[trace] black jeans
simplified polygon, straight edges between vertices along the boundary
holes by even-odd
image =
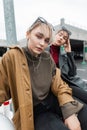
[[[34,120],[35,130],[70,130],[64,125],[63,120],[61,110],[59,106],[57,98],[51,93],[50,93],[46,99],[41,102],[41,103],[34,107]],[[78,118],[81,123],[82,130],[87,130],[87,105],[85,105],[83,109],[78,113]]]
[[[84,105],[83,109],[78,113],[78,118],[80,122],[82,130],[87,130],[87,105]]]
[[[34,120],[35,130],[69,130],[68,127],[67,129],[63,122],[62,117],[61,109],[60,108],[56,97],[51,93],[50,93],[46,99],[41,102],[41,103],[34,107]]]
[[[73,96],[77,98],[87,105],[87,91],[86,91],[81,88],[74,86],[70,86],[72,89]]]

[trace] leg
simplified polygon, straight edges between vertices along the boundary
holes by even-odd
[[[42,113],[38,115],[35,119],[35,130],[69,130],[64,124],[62,120],[61,120],[59,116],[54,113],[50,112],[44,112],[46,113]]]
[[[73,96],[79,99],[86,104],[87,104],[87,91],[86,91],[81,88],[74,86],[69,86],[71,87],[73,92]]]
[[[48,97],[39,104],[38,105],[34,107],[34,122],[35,130],[69,130],[64,124],[62,120],[62,115],[61,110],[59,106],[57,98],[51,93],[50,93]]]
[[[82,130],[87,130],[87,105],[84,105],[83,109],[78,113],[78,118],[81,124]]]

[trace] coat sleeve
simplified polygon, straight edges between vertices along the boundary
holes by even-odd
[[[57,68],[56,67],[56,72],[55,76],[53,76],[52,84],[51,87],[53,93],[55,93],[53,94],[57,96],[60,106],[61,106],[67,103],[74,101],[74,99],[72,97],[72,89],[68,86],[69,85],[65,83],[67,82],[64,82],[61,78],[60,74],[60,70]]]
[[[59,67],[61,70],[61,75],[64,76],[68,77],[68,79],[76,75],[77,73],[77,69],[74,58],[74,53],[73,52],[69,52],[63,55],[60,55],[59,58]]]
[[[74,58],[74,53],[72,52],[69,53],[68,51],[67,56],[67,63],[69,67],[69,73],[68,74],[72,76],[75,76],[77,73],[77,69]],[[72,70],[72,71],[71,72],[71,70]]]
[[[9,62],[6,54],[3,54],[5,55],[1,58],[0,63],[0,104],[1,104],[5,101],[10,99],[10,92],[8,79],[9,75],[8,76],[7,69],[8,69],[7,66],[8,62]]]
[[[52,92],[53,92],[56,97],[57,95],[58,101],[62,111],[63,117],[65,119],[72,115],[73,114],[77,113],[83,108],[83,104],[76,100],[72,97],[72,90],[61,78],[60,74],[60,70],[56,69],[56,74],[53,78],[52,87],[51,85]]]

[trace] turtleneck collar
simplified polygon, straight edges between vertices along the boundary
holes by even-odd
[[[33,55],[31,51],[29,50],[27,46],[24,48],[24,50],[31,60],[38,60],[40,58],[41,54],[40,54],[37,56]]]

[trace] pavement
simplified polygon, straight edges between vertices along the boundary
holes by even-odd
[[[79,60],[74,61],[76,62],[77,70],[78,75],[87,82],[87,61]]]
[[[84,61],[80,59],[76,60],[75,60],[77,68],[77,72],[78,76],[80,76],[86,83],[87,85],[87,61]],[[87,91],[87,88],[86,89]]]

